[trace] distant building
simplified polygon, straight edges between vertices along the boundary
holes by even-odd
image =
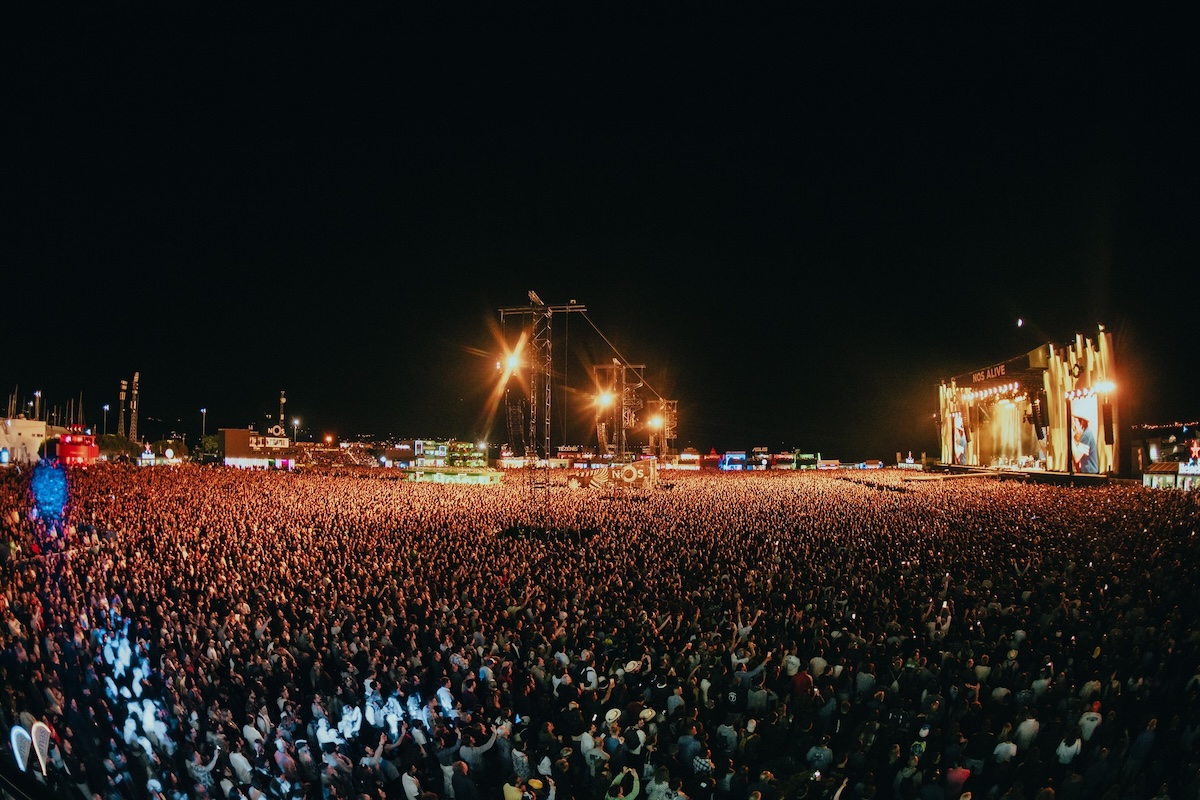
[[[47,423],[42,420],[30,419],[21,416],[4,419],[0,425],[0,462],[16,464],[33,464],[40,460],[40,454],[46,442],[47,436]]]
[[[251,469],[279,469],[290,470],[296,467],[295,455],[287,436],[271,436],[261,435],[252,429],[219,429],[218,434],[218,456],[226,466]]]
[[[1134,473],[1141,473],[1143,485],[1150,488],[1171,488],[1189,491],[1200,487],[1200,437],[1196,423],[1156,426],[1142,426],[1132,432],[1131,454]]]
[[[400,441],[386,448],[382,460],[383,466],[405,471],[407,480],[421,482],[448,483],[491,484],[500,483],[503,473],[489,468],[487,445],[468,441],[448,440],[410,439]]]
[[[486,468],[488,464],[487,445],[469,441],[420,439],[400,440],[384,449],[383,462],[385,466],[407,469],[428,467],[445,468]]]

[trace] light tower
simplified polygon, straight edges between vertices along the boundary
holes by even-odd
[[[627,364],[614,356],[611,364],[594,365],[593,369],[597,386],[606,387],[613,395],[612,411],[597,419],[598,436],[604,438],[601,430],[611,430],[611,442],[615,447],[614,458],[618,461],[624,460],[627,454],[627,430],[637,426],[638,411],[644,406],[638,390],[644,386],[643,373],[646,365]],[[601,441],[601,448],[608,443]]]
[[[128,383],[125,379],[120,381],[119,402],[119,411],[118,418],[117,435],[121,437],[125,436],[125,430],[126,392],[128,387]]]
[[[134,442],[138,441],[138,435],[137,431],[138,423],[139,376],[139,372],[135,372],[133,377],[130,404],[130,418],[129,439]]]
[[[502,326],[507,316],[521,316],[523,330],[529,331],[530,355],[527,362],[529,370],[529,397],[527,426],[524,437],[524,456],[533,464],[539,459],[539,445],[542,451],[540,455],[548,460],[551,456],[552,362],[552,343],[551,339],[553,315],[557,312],[586,312],[586,307],[573,301],[562,305],[546,305],[534,290],[530,290],[528,294],[530,302],[529,306],[500,308]],[[520,408],[515,406],[516,401],[510,402],[506,391],[510,432],[510,438],[516,439],[516,423],[520,418]]]
[[[676,450],[678,401],[659,398],[651,401],[656,409],[653,418],[651,444],[655,451],[655,455],[661,457],[673,454]]]

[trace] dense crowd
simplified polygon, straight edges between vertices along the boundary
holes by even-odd
[[[497,486],[418,485],[384,469],[295,472],[101,466],[65,470],[65,504],[48,508],[30,469],[0,470],[0,703],[2,794],[90,800],[282,798],[452,800],[782,800],[786,798],[1195,798],[1200,796],[1200,556],[1195,542],[1200,507],[1195,494],[1113,485],[1076,488],[983,478],[916,481],[897,471],[680,475],[658,490],[617,492],[534,485],[517,472]],[[51,729],[43,770],[34,745],[25,755],[11,731],[40,721]]]

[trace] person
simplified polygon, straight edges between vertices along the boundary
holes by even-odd
[[[806,753],[805,760],[810,769],[817,772],[826,772],[833,765],[834,757],[830,744],[831,737],[827,734],[822,736],[821,740],[811,746]]]
[[[1098,458],[1095,433],[1090,427],[1089,422],[1086,418],[1078,415],[1072,415],[1072,441],[1071,450],[1076,472],[1093,474],[1098,473]]]
[[[208,789],[213,786],[214,780],[211,774],[216,765],[221,749],[220,745],[216,745],[211,761],[206,765],[199,750],[193,752],[191,761],[187,765],[189,774],[194,782]],[[127,783],[132,782],[127,779]]]
[[[516,772],[511,772],[507,779],[502,785],[502,796],[503,800],[521,800],[526,790],[526,784]]]
[[[611,780],[606,794],[606,798],[626,798],[626,800],[633,800],[640,795],[641,780],[637,771],[630,767],[625,767]],[[631,786],[627,789],[626,776],[631,777],[632,781]]]
[[[453,797],[457,800],[480,800],[481,793],[475,781],[469,773],[470,768],[467,762],[459,760],[453,764],[453,773],[451,777]]]
[[[963,423],[960,419],[956,419],[955,428],[954,453],[954,459],[955,463],[961,465],[965,464],[965,456],[967,448],[967,440]]]
[[[436,792],[430,792],[421,786],[421,779],[418,773],[418,762],[409,762],[407,767],[400,779],[400,785],[403,790],[405,800],[432,800],[438,796]]]

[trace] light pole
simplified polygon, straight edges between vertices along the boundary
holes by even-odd
[[[299,419],[294,417],[292,421],[293,423],[294,432],[293,439],[293,443],[295,443],[298,437],[298,431]]]
[[[661,447],[660,433],[663,426],[663,418],[659,415],[655,415],[648,421],[649,431],[649,442],[651,450],[651,454],[658,458]]]
[[[207,409],[203,407],[200,410],[202,417],[202,431],[201,446],[203,446],[203,440],[206,434],[206,413]]]
[[[102,406],[103,413],[103,435],[107,436],[107,417],[110,407],[107,403]]]

